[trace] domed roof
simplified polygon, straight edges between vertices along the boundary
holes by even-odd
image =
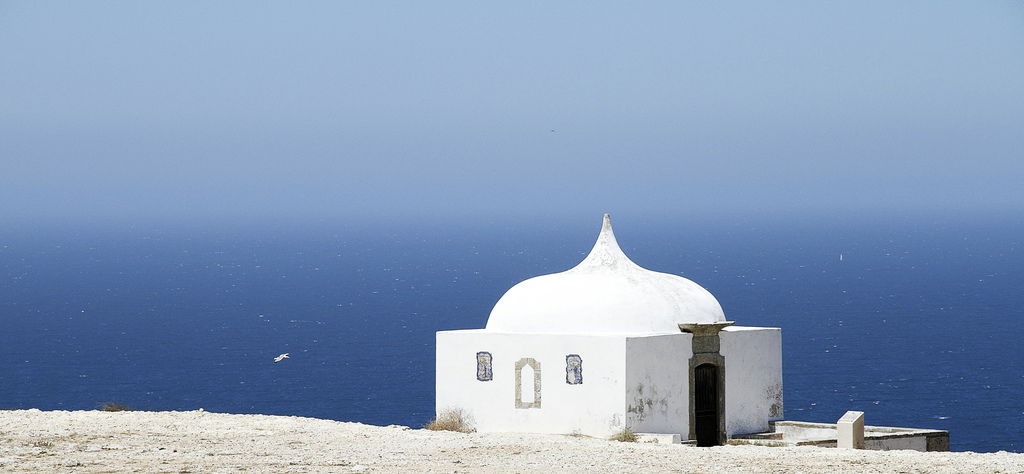
[[[715,297],[701,286],[680,276],[647,270],[632,262],[619,247],[612,230],[609,215],[605,213],[601,232],[593,249],[581,263],[567,271],[530,278],[514,286],[503,295],[491,311],[486,328],[491,331],[510,332],[578,334],[680,333],[679,324],[725,323],[724,312]]]

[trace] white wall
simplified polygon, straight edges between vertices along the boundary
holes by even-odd
[[[732,326],[723,329],[720,333],[720,353],[725,359],[726,375],[725,390],[726,429],[728,436],[769,431],[768,420],[781,420],[783,416],[782,382],[781,330],[776,328],[737,327]]]
[[[527,432],[568,434],[576,432],[593,436],[606,436],[621,430],[625,421],[625,336],[583,336],[511,333],[500,333],[483,330],[437,332],[436,409],[461,408],[473,416],[478,432]],[[521,358],[532,358],[541,363],[541,408],[515,408],[514,365]],[[583,383],[579,385],[566,384],[566,356],[570,354],[579,354],[583,362]],[[484,382],[476,379],[476,355],[480,350],[492,353],[493,380]]]
[[[865,449],[874,450],[914,450],[923,452],[927,451],[927,437],[923,435],[921,436],[913,436],[883,439],[877,439],[865,438]]]
[[[626,423],[634,432],[681,434],[682,439],[687,439],[689,432],[689,360],[692,356],[692,333],[676,334],[626,338],[626,380],[625,385]]]
[[[603,335],[580,336],[570,335],[503,333],[483,330],[437,332],[436,409],[461,408],[473,418],[479,432],[499,432],[576,433],[604,437],[627,427],[637,432],[680,433],[685,439],[689,432],[689,360],[692,356],[692,334],[684,333],[645,336]],[[725,401],[726,431],[730,435],[768,431],[768,420],[782,420],[782,386],[781,331],[777,328],[727,327],[720,333],[721,353],[725,358]],[[541,363],[541,408],[517,408],[515,401],[515,363],[524,358],[532,358]],[[566,357],[576,353],[583,359],[583,385],[566,384]],[[476,379],[476,355],[480,350],[492,353],[493,380],[482,382]]]
[[[784,439],[789,440],[833,439],[837,439],[838,435],[836,424],[790,421],[780,422],[775,424],[775,432],[782,433]]]

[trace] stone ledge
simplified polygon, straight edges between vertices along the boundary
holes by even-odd
[[[649,433],[636,433],[637,438],[637,442],[646,443],[669,444],[681,444],[681,434]]]

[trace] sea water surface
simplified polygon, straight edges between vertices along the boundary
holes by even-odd
[[[435,331],[484,327],[490,309],[507,288],[528,277],[569,269],[586,255],[599,231],[600,215],[534,219],[375,219],[326,221],[23,223],[0,229],[0,409],[93,409],[108,401],[143,410],[189,410],[296,415],[379,424],[423,425],[433,414]],[[867,424],[950,429],[952,450],[1024,451],[1024,220],[1014,215],[887,215],[696,218],[615,216],[616,235],[625,252],[642,267],[687,276],[712,292],[736,324],[783,328],[785,419],[833,422],[847,410],[864,410]],[[286,351],[292,358],[275,365],[272,358]]]

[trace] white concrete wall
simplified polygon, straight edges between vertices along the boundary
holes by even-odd
[[[776,328],[742,327],[732,326],[723,329],[720,333],[720,353],[725,359],[726,374],[725,379],[725,392],[726,430],[728,436],[769,431],[768,420],[781,420],[783,416],[782,383],[781,330]]]
[[[500,333],[483,330],[437,332],[436,409],[461,408],[471,415],[479,432],[579,433],[594,436],[607,436],[621,430],[625,422],[625,336],[585,336],[509,333]],[[532,358],[541,363],[541,408],[516,408],[514,374],[515,362],[523,358]],[[566,356],[570,354],[579,354],[583,362],[583,383],[579,385],[566,384]],[[476,355],[480,350],[492,353],[493,380],[484,382],[476,379]]]
[[[927,451],[927,437],[923,435],[921,436],[912,436],[895,438],[881,439],[877,439],[865,438],[865,449],[872,450],[913,450],[922,452]]]
[[[689,360],[692,356],[692,333],[674,334],[626,338],[626,380],[625,385],[626,425],[635,432],[680,434],[682,439],[687,439],[689,432]]]
[[[775,431],[783,434],[784,439],[792,440],[831,439],[837,439],[837,429],[835,424],[794,422],[784,422],[775,424]]]

